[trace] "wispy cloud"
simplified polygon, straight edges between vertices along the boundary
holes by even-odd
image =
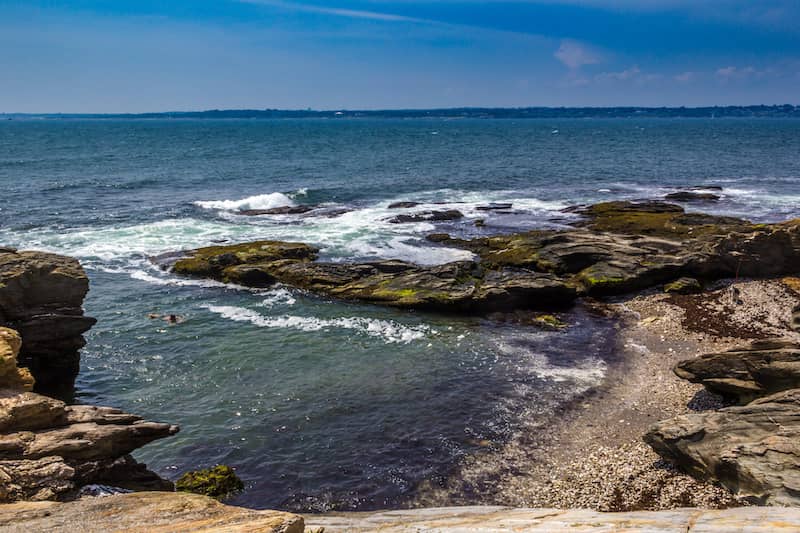
[[[407,22],[431,24],[436,23],[436,21],[388,13],[374,11],[327,7],[316,5],[290,2],[281,0],[237,0],[242,3],[261,5],[276,7],[281,9],[305,12],[310,13],[317,13],[349,18],[393,22]]]
[[[556,58],[569,68],[573,70],[577,69],[585,65],[598,64],[601,59],[599,54],[583,43],[570,39],[562,40],[558,49],[554,54]]]

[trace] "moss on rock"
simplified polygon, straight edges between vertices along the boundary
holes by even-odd
[[[244,484],[231,467],[223,465],[218,465],[211,468],[187,472],[182,475],[175,484],[176,490],[179,491],[195,493],[220,499],[242,491],[244,488]]]

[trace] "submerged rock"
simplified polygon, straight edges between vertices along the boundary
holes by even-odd
[[[229,466],[222,465],[218,465],[211,468],[188,472],[184,473],[175,483],[176,490],[181,491],[194,493],[217,498],[224,498],[241,491],[244,490],[244,484]]]
[[[36,381],[35,391],[66,398],[72,397],[74,382],[79,370],[79,350],[86,344],[83,335],[96,321],[83,315],[82,303],[89,288],[89,281],[78,261],[72,258],[41,252],[21,252],[5,250],[0,252],[0,326],[7,326],[18,331],[24,340],[19,355],[21,365],[28,368]]]
[[[669,200],[687,202],[714,202],[719,200],[721,196],[711,193],[707,193],[687,191],[680,191],[665,195],[664,199]]]
[[[700,479],[715,479],[735,494],[761,504],[789,505],[796,506],[800,503],[800,389],[792,389],[756,400],[747,405],[724,408],[714,412],[688,414],[657,423],[643,438],[658,453]]]
[[[303,214],[314,210],[316,206],[302,205],[297,206],[287,206],[265,209],[251,209],[238,211],[238,214],[248,216],[275,215]]]
[[[395,202],[388,205],[388,209],[412,208],[420,205],[420,202],[410,201],[402,201],[398,202]]]
[[[297,515],[276,511],[260,511],[224,505],[209,497],[183,492],[139,492],[95,497],[85,497],[67,503],[47,502],[24,502],[0,506],[0,527],[3,531],[28,533],[36,531],[45,531],[55,533],[90,533],[158,531],[163,532],[288,533],[303,533],[305,529],[303,518]]]
[[[749,347],[737,348],[725,352],[708,354],[692,359],[682,361],[676,365],[674,372],[680,377],[694,383],[702,383],[709,391],[725,396],[734,398],[740,403],[746,403],[758,397],[793,388],[800,388],[800,343],[783,339],[772,339],[753,342]]]
[[[513,207],[513,203],[489,203],[491,204],[481,205],[476,207],[476,210],[483,211],[505,210],[509,210]]]
[[[404,214],[398,215],[388,220],[389,223],[397,224],[406,223],[428,222],[457,220],[462,218],[465,216],[459,210],[453,209],[447,210],[436,210],[426,211],[410,214]]]

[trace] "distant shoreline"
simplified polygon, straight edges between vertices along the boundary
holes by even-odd
[[[283,110],[275,109],[253,110],[248,109],[166,112],[101,114],[97,113],[0,113],[0,120],[27,119],[268,119],[295,118],[469,118],[510,119],[618,118],[800,118],[800,105],[778,105],[726,106],[696,107],[535,107],[513,108],[480,108],[472,107],[436,109],[362,110]]]

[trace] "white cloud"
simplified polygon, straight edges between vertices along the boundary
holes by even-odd
[[[554,54],[555,57],[570,69],[577,69],[585,65],[597,64],[601,61],[600,55],[586,45],[577,41],[569,39],[563,39],[558,49]]]
[[[237,0],[243,3],[271,6],[289,10],[325,14],[350,18],[374,20],[380,21],[399,22],[434,23],[435,21],[400,15],[371,11],[328,7],[308,4],[304,4],[289,2],[282,0]]]

